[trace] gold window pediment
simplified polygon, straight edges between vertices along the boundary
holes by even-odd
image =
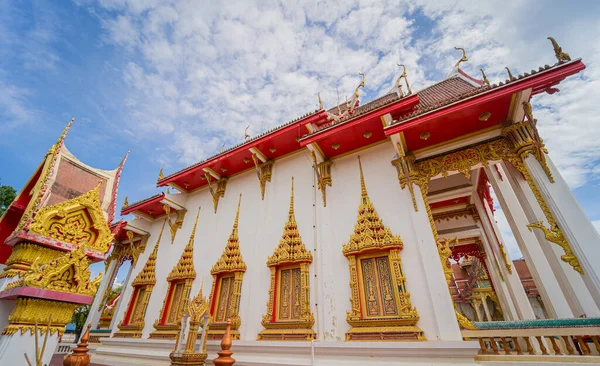
[[[113,240],[113,236],[107,223],[102,210],[98,191],[99,185],[96,188],[76,198],[53,205],[41,208],[35,215],[33,220],[27,228],[29,232],[37,234],[84,248],[94,250],[103,253],[107,252],[110,244]]]

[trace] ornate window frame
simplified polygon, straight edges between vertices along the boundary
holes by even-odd
[[[282,237],[272,256],[268,258],[267,265],[270,269],[271,275],[269,294],[269,300],[267,304],[267,313],[263,316],[261,324],[266,328],[258,334],[258,340],[305,340],[309,341],[315,339],[316,334],[312,328],[314,324],[314,317],[310,308],[310,286],[309,267],[312,262],[312,255],[306,248],[299,234],[294,211],[294,183],[292,177],[292,186],[288,219],[284,226]],[[300,269],[300,317],[292,319],[281,319],[279,313],[281,298],[281,271],[289,270]]]
[[[350,341],[373,340],[425,340],[422,330],[416,326],[419,316],[416,309],[411,305],[410,294],[406,288],[405,276],[403,274],[400,255],[403,245],[401,238],[392,234],[390,229],[384,226],[367,193],[361,162],[359,157],[359,165],[361,188],[361,202],[359,206],[357,222],[348,243],[343,245],[342,252],[347,257],[349,265],[351,296],[351,310],[347,312],[346,320],[352,327],[346,334],[346,340]],[[363,284],[364,278],[360,262],[363,258],[380,257],[388,257],[393,290],[397,308],[397,315],[372,317],[366,316],[364,288]]]

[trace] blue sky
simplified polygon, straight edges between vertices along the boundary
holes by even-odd
[[[248,124],[253,135],[317,108],[316,92],[321,92],[325,106],[335,105],[337,89],[342,97],[350,94],[359,81],[358,71],[366,72],[367,81],[362,100],[369,100],[389,90],[398,74],[397,61],[407,64],[411,85],[416,91],[446,76],[459,56],[453,46],[466,47],[469,58],[463,69],[477,77],[482,66],[492,81],[506,79],[505,65],[515,74],[556,62],[547,36],[552,35],[573,58],[581,56],[588,67],[584,72],[560,85],[561,93],[536,97],[533,102],[541,133],[553,158],[592,220],[600,222],[600,200],[597,194],[600,150],[600,130],[595,126],[600,110],[596,95],[600,85],[600,2],[592,1],[503,1],[467,2],[445,1],[348,1],[238,2],[132,0],[20,1],[0,0],[0,177],[3,183],[20,189],[72,116],[77,119],[67,139],[67,146],[79,159],[97,168],[114,169],[128,150],[132,151],[122,175],[118,208],[126,194],[131,202],[156,193],[155,182],[160,166],[167,174],[217,152],[221,146],[239,143]],[[514,257],[519,253],[508,237],[508,245]],[[508,226],[499,218],[502,229]]]

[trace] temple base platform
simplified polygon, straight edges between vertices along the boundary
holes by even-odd
[[[236,364],[245,365],[294,366],[332,366],[396,365],[405,364],[413,366],[450,365],[475,365],[479,346],[477,342],[454,341],[396,342],[314,342],[284,341],[234,341],[231,349],[234,353],[232,357],[236,359]],[[110,339],[101,339],[101,344],[96,345],[92,351],[92,362],[108,365],[170,365],[169,355],[174,348],[174,341],[147,339]],[[220,349],[220,341],[207,341],[208,356],[206,364],[210,365]]]

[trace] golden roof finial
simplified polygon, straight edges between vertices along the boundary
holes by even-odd
[[[289,219],[291,222],[295,222],[294,205],[294,177],[292,177],[292,181],[291,194],[289,212]]]
[[[247,133],[249,132],[247,132],[250,126],[249,124],[245,129],[244,134],[244,140],[246,140],[250,139],[251,136]]]
[[[239,219],[240,205],[242,196],[241,192],[239,197],[236,214],[233,227],[233,231],[237,234]]]
[[[401,64],[397,64],[398,66],[403,68],[403,72],[397,80],[397,85],[400,91],[401,97],[404,97],[401,84],[401,80],[403,79],[405,80],[408,93],[407,95],[411,95],[412,94],[412,90],[410,87],[407,77],[407,73],[405,65]]]
[[[363,87],[364,89],[365,85],[366,78],[364,73],[359,73],[360,76],[362,76],[362,79],[360,84],[356,87],[355,91],[354,95],[355,93],[356,98],[359,98],[359,91],[358,93],[359,88]]]
[[[126,196],[124,200],[122,208],[125,208],[129,206],[128,200],[128,196]]]
[[[509,80],[512,81],[516,80],[516,79],[512,74],[509,68],[507,67],[504,68],[507,70],[509,76]]]
[[[358,156],[359,164],[360,177],[361,189],[361,198],[364,203],[368,203],[370,202],[366,188],[365,181],[364,183],[364,178],[362,166],[360,156]]]
[[[559,62],[563,62],[570,61],[571,59],[568,53],[562,51],[562,49],[558,44],[556,40],[552,37],[547,37],[551,42],[553,46],[555,54],[555,56]]]
[[[159,181],[165,178],[163,171],[163,170],[162,166],[159,171],[158,181]]]
[[[323,108],[323,104],[321,99],[320,92],[318,92],[318,98],[319,106],[319,110],[322,110]]]
[[[220,148],[219,153],[222,153],[223,151],[223,149],[225,145],[225,144],[224,142]]]
[[[485,84],[489,86],[490,84],[490,83],[483,69],[480,69],[481,73],[482,73],[483,81]]]
[[[464,48],[456,47],[454,47],[456,51],[457,50],[461,50],[463,54],[460,60],[456,63],[455,67],[459,67],[459,65],[461,62],[465,62],[469,60],[468,59],[466,55],[466,52]]]

